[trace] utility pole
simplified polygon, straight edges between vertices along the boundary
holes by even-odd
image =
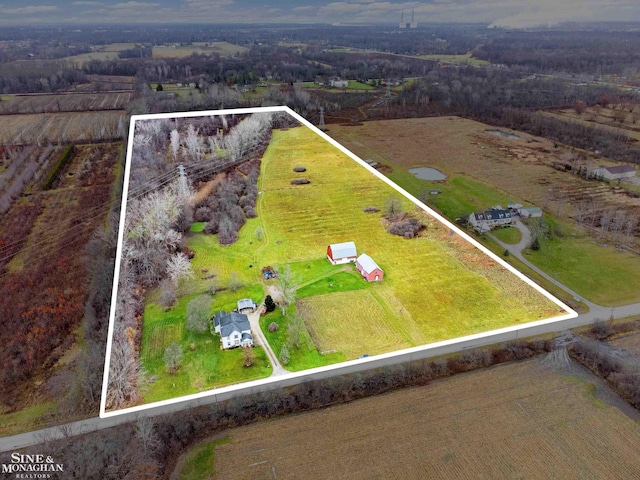
[[[323,131],[325,130],[324,111],[324,107],[319,107],[320,113],[319,125],[318,126],[321,131]]]
[[[186,173],[184,167],[181,163],[178,167],[179,178],[178,181],[178,194],[181,199],[186,199],[189,195],[189,190]]]

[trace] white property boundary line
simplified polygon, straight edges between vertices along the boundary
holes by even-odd
[[[308,379],[316,379],[420,359],[432,357],[459,350],[517,339],[519,332],[530,335],[555,331],[570,327],[563,325],[562,329],[558,323],[578,317],[576,312],[470,236],[458,227],[408,193],[304,118],[286,106],[276,106],[194,112],[185,112],[139,115],[131,116],[125,171],[113,286],[100,411],[100,417],[104,418],[146,410],[190,401],[194,406],[203,403],[196,400],[212,396],[228,398],[248,393],[252,391],[261,391],[278,386],[286,386],[304,382]],[[547,319],[438,342],[370,357],[259,380],[245,382],[199,393],[119,410],[106,412],[106,397],[114,328],[115,313],[121,260],[134,134],[136,121],[153,119],[198,117],[206,116],[259,113],[261,112],[286,112],[328,142],[355,161],[364,168],[445,225],[568,313],[564,315]]]

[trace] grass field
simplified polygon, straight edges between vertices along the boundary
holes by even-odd
[[[233,278],[246,286],[244,292],[223,292],[229,302],[216,300],[215,311],[234,306],[234,301],[247,295],[259,303],[274,281],[265,282],[260,272],[265,265],[281,268],[288,264],[297,289],[297,307],[307,324],[309,332],[300,351],[292,347],[289,369],[298,370],[358,357],[364,353],[375,354],[549,317],[560,314],[558,307],[427,215],[404,199],[404,208],[421,218],[427,229],[419,239],[408,240],[386,233],[379,214],[364,213],[366,206],[382,207],[389,196],[401,197],[397,192],[305,127],[275,132],[263,158],[259,180],[258,218],[248,220],[241,230],[238,241],[231,246],[219,247],[217,237],[193,232],[188,245],[197,253],[191,263],[197,276],[184,287],[185,295],[203,292],[213,283],[219,288],[228,288]],[[326,259],[326,245],[354,240],[359,251],[369,253],[385,271],[385,282],[374,285],[366,283],[352,266],[332,266]],[[263,320],[263,329],[277,356],[286,340],[286,319],[275,311]],[[293,173],[293,167],[302,164],[308,169],[302,176],[312,183],[305,185],[292,185],[291,180],[302,175]],[[277,333],[267,332],[266,327],[273,320],[281,326]],[[259,241],[255,234],[259,226],[264,231]]]
[[[289,348],[290,360],[284,367],[291,371],[298,371],[332,364],[341,362],[345,360],[345,354],[333,350],[329,351],[319,351],[308,331],[306,329],[302,334],[300,348]],[[275,354],[279,356],[283,346],[288,344],[287,333],[288,320],[282,314],[279,308],[273,312],[265,316],[260,319],[261,328]],[[273,322],[278,325],[278,330],[274,332],[268,332],[268,326]],[[295,313],[295,305],[288,308],[289,315]]]
[[[392,168],[389,178],[417,197],[423,190],[436,189],[443,191],[442,195],[429,195],[426,201],[451,219],[497,204],[504,205],[511,201],[538,206],[560,217],[566,225],[575,225],[571,217],[585,198],[591,198],[599,205],[625,210],[631,215],[640,208],[640,200],[617,194],[601,182],[588,182],[576,176],[554,170],[549,161],[561,161],[571,150],[544,139],[518,132],[520,139],[510,140],[489,134],[490,126],[477,122],[454,117],[432,118],[369,122],[357,127],[331,126],[330,134],[363,158],[370,158]],[[541,254],[550,257],[546,264],[532,254],[532,261],[552,276],[561,271],[560,280],[592,301],[608,305],[640,301],[640,290],[630,288],[640,283],[640,257],[598,245],[573,227],[567,227],[564,238],[550,242]],[[411,175],[407,170],[419,166],[433,167],[448,175],[446,182],[425,182]]]
[[[521,233],[517,228],[513,227],[507,227],[503,228],[499,228],[492,231],[492,234],[505,243],[510,244],[517,244],[521,241],[522,237]]]
[[[617,409],[597,400],[588,385],[544,365],[537,358],[440,380],[428,386],[402,390],[312,412],[280,418],[226,431],[228,442],[215,447],[215,479],[251,479],[255,478],[356,479],[391,478],[405,479],[446,478],[474,479],[483,478],[637,478],[640,474],[637,452],[640,447],[640,426]]]
[[[577,234],[572,235],[572,230],[565,226],[563,237],[540,238],[540,251],[531,251],[527,258],[534,264],[594,303],[607,306],[622,305],[637,302],[640,294],[638,287],[640,283],[640,257],[622,252],[613,246],[601,246],[594,240],[586,236]]]
[[[359,301],[378,303],[370,307],[381,323],[397,316],[390,329],[396,329],[394,341],[389,340],[391,332],[387,331],[385,339],[376,338],[376,330],[369,327],[366,340],[350,341],[356,346],[343,353],[350,358],[362,352],[361,343],[374,342],[376,353],[385,349],[380,345],[408,346],[472,333],[519,322],[552,316],[558,310],[537,294],[530,297],[513,295],[524,284],[499,268],[479,269],[487,258],[464,242],[456,242],[440,225],[427,218],[423,219],[429,226],[424,237],[410,241],[386,233],[380,221],[380,214],[366,214],[361,209],[371,205],[382,206],[386,198],[396,192],[306,129],[298,128],[284,132],[276,131],[263,160],[260,184],[259,218],[265,231],[264,243],[255,250],[259,266],[324,259],[326,244],[354,240],[359,251],[369,253],[386,272],[384,285],[373,289],[380,298]],[[331,302],[323,300],[324,296],[318,295],[302,299],[302,311],[312,326],[317,316],[325,314]],[[331,344],[340,335],[321,329],[314,333],[314,339],[321,349],[343,351]],[[346,298],[335,302],[336,318],[350,310],[347,304],[359,295],[371,295],[365,291],[338,294]],[[233,262],[236,256],[248,256],[246,239],[241,238],[238,247],[226,247],[222,252],[227,260]],[[294,177],[292,170],[297,163],[308,167],[303,176],[312,182],[308,185],[299,186],[289,184]],[[506,275],[498,288],[495,281],[501,275]],[[400,318],[409,323],[398,330]],[[342,322],[345,331],[349,331],[349,322]],[[517,303],[525,297],[526,306]],[[304,195],[305,202],[300,202],[300,195]],[[495,276],[489,281],[484,275]],[[248,232],[255,228],[247,224]],[[344,338],[352,339],[353,335],[347,334]],[[406,201],[405,208],[412,210]]]

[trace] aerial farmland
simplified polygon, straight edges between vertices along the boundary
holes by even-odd
[[[212,118],[213,128],[206,123],[207,117],[191,119],[144,119],[136,125],[136,135],[146,139],[133,149],[132,180],[136,191],[150,164],[144,149],[147,144],[159,145],[159,158],[175,171],[178,159],[197,177],[188,203],[193,223],[183,225],[181,246],[167,264],[176,265],[178,256],[190,257],[183,276],[173,283],[161,279],[167,274],[157,271],[141,305],[143,322],[132,328],[139,329],[141,369],[153,375],[149,387],[138,397],[146,403],[271,375],[275,368],[293,371],[322,366],[549,318],[561,316],[567,312],[491,258],[309,128],[288,119],[284,128],[263,128],[263,148],[252,148],[247,158],[236,158],[234,132],[251,123],[272,122],[263,113],[222,120]],[[206,326],[197,331],[185,325],[193,302],[203,296],[208,298],[208,315],[234,310],[237,301],[246,298],[260,306],[268,296],[279,308],[257,310],[252,331],[260,329],[267,344],[257,345],[248,366],[246,349],[224,350]],[[360,272],[363,253],[381,270],[377,281],[367,281]],[[140,231],[136,224],[146,215],[129,204],[131,220],[126,237],[132,243]],[[352,245],[351,261],[332,261],[330,248]],[[184,351],[180,366],[166,366],[168,348]],[[178,195],[180,187],[161,187],[156,195]],[[210,166],[231,161],[233,165],[223,170]],[[194,156],[185,146],[190,142],[200,153]],[[196,132],[212,132],[196,141]],[[230,226],[241,215],[236,228]]]

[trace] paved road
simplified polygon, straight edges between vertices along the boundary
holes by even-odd
[[[508,245],[491,236],[501,245],[531,268],[589,306],[590,311],[575,318],[562,321],[561,329],[556,321],[544,321],[536,322],[525,328],[516,329],[512,327],[501,329],[492,334],[479,334],[451,341],[439,342],[426,347],[418,347],[402,351],[346,362],[342,364],[299,372],[288,372],[282,368],[270,347],[265,349],[274,366],[274,374],[268,379],[244,383],[242,390],[236,390],[234,386],[216,389],[214,394],[204,397],[136,412],[123,413],[119,415],[102,419],[95,418],[8,437],[0,438],[0,452],[11,451],[29,446],[40,444],[46,441],[68,437],[136,421],[141,418],[151,417],[188,409],[276,388],[281,388],[315,380],[341,375],[458,352],[469,349],[570,329],[591,324],[597,319],[606,320],[613,314],[615,318],[623,318],[640,314],[640,303],[613,308],[600,306],[586,300],[533,265],[521,255],[521,249],[528,245],[522,242],[517,245]],[[268,345],[260,328],[252,324],[252,329],[258,334],[263,345]],[[276,365],[280,368],[276,376]],[[521,224],[518,228],[527,228]]]

